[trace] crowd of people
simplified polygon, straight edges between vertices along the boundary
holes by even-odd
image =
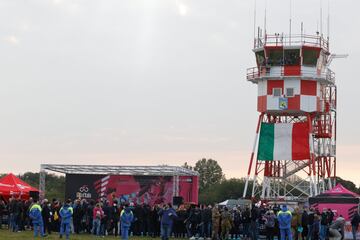
[[[169,204],[151,206],[144,204],[120,203],[115,200],[111,202],[107,200],[101,201],[89,201],[84,199],[68,200],[62,204],[54,198],[51,202],[46,199],[41,202],[31,200],[21,200],[12,197],[7,205],[4,201],[0,201],[0,219],[3,219],[4,213],[8,214],[8,227],[12,232],[24,231],[32,228],[35,236],[44,236],[55,233],[69,240],[70,234],[92,234],[103,237],[109,235],[120,236],[124,239],[134,236],[160,237],[165,240],[172,236],[176,238],[205,239],[250,239],[255,240],[259,239],[259,235],[265,235],[267,240],[279,239],[326,240],[332,235],[332,239],[343,239],[345,220],[341,215],[335,218],[333,212],[329,209],[324,209],[321,213],[316,209],[300,208],[288,209],[286,205],[281,206],[275,205],[271,206],[256,204],[249,206],[238,206],[232,208],[206,205],[181,205],[175,209]],[[351,222],[353,229],[357,229],[360,221],[359,213],[356,213]]]

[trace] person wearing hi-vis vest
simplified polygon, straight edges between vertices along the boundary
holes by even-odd
[[[66,238],[68,240],[70,236],[70,226],[72,218],[73,212],[73,208],[69,205],[71,205],[71,201],[69,200],[68,199],[62,208],[61,208],[59,212],[61,219],[60,233],[60,237],[61,239],[63,235],[65,232]]]
[[[291,212],[288,210],[286,205],[283,205],[281,210],[279,211],[277,215],[278,219],[280,232],[281,240],[292,240],[291,224],[292,216]]]
[[[33,224],[34,232],[34,237],[36,237],[40,234],[41,237],[44,237],[44,230],[42,214],[42,209],[38,202],[38,200],[35,200],[29,211],[29,216],[31,219]]]
[[[133,221],[134,217],[133,213],[130,208],[128,204],[126,204],[124,209],[122,210],[120,214],[121,230],[121,238],[124,240],[128,240],[129,230]]]

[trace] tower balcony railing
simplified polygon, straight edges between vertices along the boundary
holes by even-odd
[[[323,80],[331,84],[335,84],[335,73],[331,70],[328,68],[322,71],[312,67],[307,68],[305,65],[305,67],[301,67],[300,72],[300,74],[297,74],[285,73],[285,67],[287,66],[274,66],[270,67],[266,66],[261,66],[263,67],[256,67],[248,68],[246,77],[248,81],[256,82],[258,80],[262,78],[272,78],[295,77],[305,77],[319,79]]]
[[[327,51],[329,51],[329,41],[322,36],[320,35],[295,34],[294,35],[276,34],[272,35],[267,34],[266,33],[264,37],[259,37],[254,39],[254,47],[255,49],[260,48],[267,46],[303,46],[318,47],[323,49]]]

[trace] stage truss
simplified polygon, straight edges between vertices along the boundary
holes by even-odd
[[[174,192],[177,193],[179,192],[179,176],[199,176],[199,173],[190,169],[185,168],[177,166],[160,165],[156,166],[120,166],[98,165],[76,165],[54,164],[41,164],[39,184],[40,199],[43,199],[45,194],[46,173],[49,171],[64,174],[88,174],[111,175],[115,175],[154,176],[170,176],[174,177]]]

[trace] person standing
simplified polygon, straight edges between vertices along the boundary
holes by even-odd
[[[102,217],[103,219],[104,213],[101,207],[100,203],[97,203],[93,210],[93,216],[92,233],[96,235],[96,236],[100,236],[101,221]]]
[[[312,235],[313,236],[314,223],[315,217],[315,212],[314,208],[310,208],[310,210],[308,214],[308,232],[306,240],[310,240],[310,239],[312,240],[313,239]]]
[[[205,206],[201,213],[201,217],[202,229],[201,234],[204,239],[206,238],[210,238],[211,236],[211,223],[212,209],[211,205],[206,206],[208,207]]]
[[[281,240],[286,240],[286,237],[288,240],[292,240],[291,225],[292,215],[290,211],[288,209],[286,205],[283,205],[281,210],[279,211],[277,216],[278,218]]]
[[[233,223],[232,234],[232,239],[240,239],[240,229],[241,219],[241,215],[240,210],[236,207],[234,207],[233,210]]]
[[[73,210],[73,218],[74,232],[77,234],[79,234],[81,229],[81,224],[83,216],[83,209],[82,207],[79,199],[77,199],[74,201]]]
[[[249,207],[246,207],[244,211],[243,211],[241,215],[242,219],[243,229],[243,238],[246,239],[250,238],[250,234],[249,229],[251,220],[250,215],[251,215]]]
[[[222,239],[226,240],[229,239],[229,233],[232,226],[232,221],[231,214],[229,212],[227,207],[225,207],[223,212],[221,214],[221,233]]]
[[[303,232],[302,230],[301,234],[302,240],[306,240],[308,236],[308,234],[309,230],[308,232],[309,218],[308,211],[309,210],[305,209],[304,210],[301,217],[301,224]]]
[[[34,200],[34,204],[31,207],[29,212],[29,216],[31,219],[33,224],[34,232],[34,237],[36,237],[40,234],[41,237],[44,237],[44,230],[42,214],[42,209],[38,202],[38,200]]]
[[[5,203],[4,201],[0,199],[0,229],[2,229],[3,214],[6,207],[5,208]]]
[[[292,228],[293,238],[294,240],[298,240],[299,238],[300,231],[299,231],[302,226],[301,219],[302,221],[302,214],[300,214],[300,211],[298,207],[296,207],[292,215],[291,228]]]
[[[269,240],[273,240],[274,238],[275,219],[276,217],[273,211],[274,210],[270,210],[265,214],[265,218],[266,234],[266,239]]]
[[[124,209],[122,210],[120,215],[121,227],[121,238],[124,240],[128,240],[129,236],[129,230],[131,226],[131,224],[134,218],[133,212],[131,210],[128,204],[126,204]]]
[[[20,211],[20,206],[18,200],[14,197],[12,197],[9,204],[10,222],[10,228],[13,232],[17,232],[19,230],[18,227],[18,222]]]
[[[321,213],[320,230],[320,240],[325,240],[327,235],[328,226],[329,222],[329,215],[326,208],[324,208],[322,214]]]
[[[65,232],[66,238],[68,240],[70,236],[70,227],[73,214],[73,209],[71,206],[71,201],[69,200],[67,200],[63,207],[60,209],[59,214],[61,218],[60,234],[60,238],[62,238],[62,237]]]
[[[115,237],[118,236],[119,228],[118,230],[119,218],[120,213],[119,212],[118,203],[117,201],[113,201],[113,205],[110,210],[109,215],[110,226],[109,229],[109,234],[113,233]]]
[[[358,212],[359,211],[356,211],[353,216],[351,220],[351,221],[352,228],[353,240],[356,240],[357,229],[358,229],[360,221],[360,216]]]
[[[52,214],[51,209],[51,203],[50,205],[47,199],[44,199],[42,207],[42,214],[44,225],[44,232],[48,232],[49,236],[51,233],[51,218]]]
[[[252,206],[251,213],[250,230],[251,231],[250,233],[252,240],[256,240],[258,239],[259,229],[259,220],[261,217],[260,210],[257,203]]]
[[[217,240],[219,235],[220,221],[221,215],[220,213],[217,205],[216,204],[212,210],[212,240]]]
[[[161,218],[160,225],[161,223],[161,239],[164,240],[168,240],[171,234],[172,227],[174,219],[178,217],[177,216],[176,211],[172,208],[171,204],[165,204],[163,208],[158,212],[158,214]]]

